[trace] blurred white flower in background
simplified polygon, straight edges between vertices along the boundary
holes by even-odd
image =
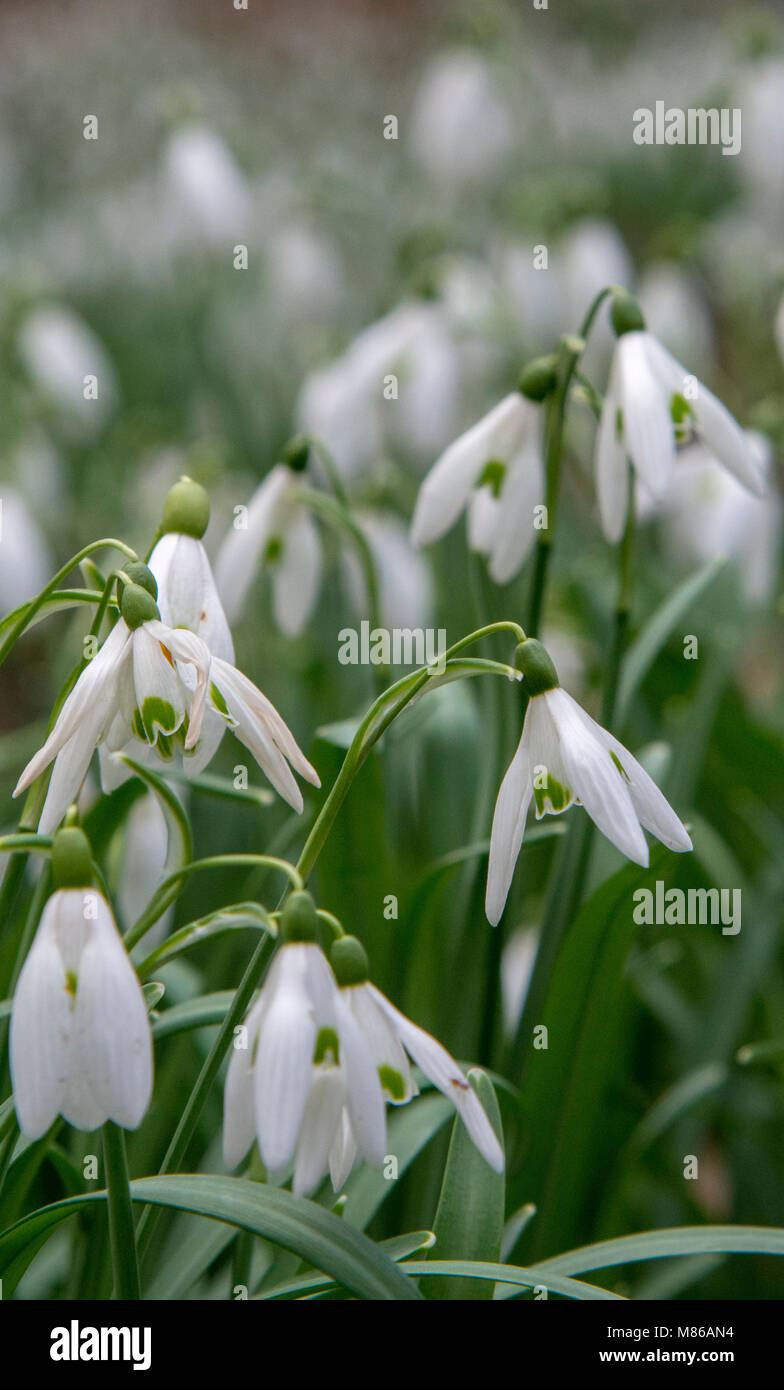
[[[168,849],[168,830],[164,814],[155,795],[147,790],[132,805],[122,831],[122,848],[117,888],[117,903],[122,921],[127,928],[134,924],[148,904],[163,878]],[[173,904],[137,943],[142,945],[141,955],[145,955],[162,941],[169,931],[174,917],[175,909]]]
[[[35,518],[19,493],[3,484],[0,490],[0,618],[37,594],[47,583],[54,568],[49,548]]]
[[[245,240],[250,214],[250,201],[246,181],[226,144],[210,127],[200,121],[192,120],[175,129],[169,137],[163,153],[164,207],[172,216],[177,235],[184,244],[199,242],[218,247]]]
[[[262,567],[268,567],[271,575],[273,612],[278,626],[289,636],[297,635],[304,629],[317,601],[322,576],[322,547],[318,528],[307,506],[297,501],[293,495],[303,482],[303,474],[280,462],[272,468],[251,498],[246,511],[239,514],[220,546],[215,565],[216,585],[230,622],[236,621]]]
[[[617,228],[608,219],[586,218],[572,225],[557,248],[556,261],[562,277],[565,320],[561,331],[577,333],[591,303],[602,290],[611,285],[632,288],[634,272],[630,256]],[[582,359],[582,366],[589,376],[607,361],[614,339],[609,323],[609,306],[606,301],[600,308]]]
[[[539,935],[537,927],[520,927],[513,932],[503,949],[501,961],[501,988],[504,1029],[507,1037],[514,1038],[525,1001],[537,952]]]
[[[784,296],[779,303],[774,323],[774,338],[783,364],[784,362]]]
[[[764,59],[750,66],[740,83],[734,102],[742,111],[742,155],[738,162],[739,172],[753,192],[778,212],[781,198],[784,193],[784,59],[777,56]]]
[[[379,591],[380,620],[387,629],[426,627],[432,619],[433,605],[433,590],[431,573],[426,560],[410,543],[407,522],[394,513],[373,511],[359,508],[354,515],[367,541],[375,564]],[[347,588],[352,602],[359,613],[369,614],[369,598],[363,570],[355,550],[346,547],[341,556]]]
[[[707,373],[714,360],[715,338],[712,320],[707,305],[692,276],[676,261],[659,261],[649,265],[641,276],[637,294],[648,328],[657,338],[670,344],[674,355],[694,363],[699,370]]]
[[[303,223],[290,222],[265,243],[270,298],[281,318],[293,318],[305,324],[331,316],[341,305],[345,290],[344,270],[337,249],[325,238]]]
[[[97,434],[117,405],[119,394],[113,365],[103,344],[83,320],[67,306],[47,303],[33,308],[22,322],[17,343],[19,355],[32,380],[46,398],[61,412],[66,429],[80,438]],[[84,379],[95,378],[95,385]]]
[[[731,557],[736,563],[742,593],[748,604],[764,603],[774,595],[779,577],[783,514],[781,498],[771,491],[763,497],[753,495],[717,461],[707,448],[695,443],[679,459],[673,475],[661,521],[663,540],[671,556],[682,563],[704,563],[714,558]],[[765,436],[749,430],[747,438],[765,476],[769,475],[773,448]]]
[[[414,95],[410,117],[411,145],[413,153],[425,172],[442,185],[456,187],[479,180],[493,172],[513,146],[515,137],[511,115],[498,93],[490,67],[479,55],[466,49],[457,49],[438,54],[424,70]]]

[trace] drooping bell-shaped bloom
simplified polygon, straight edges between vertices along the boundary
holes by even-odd
[[[535,540],[536,508],[544,502],[544,475],[541,434],[541,407],[516,391],[503,398],[491,411],[447,448],[427,475],[419,491],[411,528],[412,542],[417,545],[430,544],[448,531],[464,509],[468,508],[468,535],[471,548],[487,557],[490,575],[499,585],[510,581],[520,568]]]
[[[612,310],[618,333],[608,386],[597,433],[595,459],[597,490],[603,527],[608,540],[617,541],[622,533],[628,508],[628,457],[647,491],[656,499],[663,496],[670,482],[676,458],[676,423],[689,426],[715,457],[748,489],[761,495],[764,485],[759,463],[744,431],[712,392],[684,369],[643,325],[642,317],[633,300],[618,296]]]
[[[273,962],[259,996],[246,1021],[244,1035],[239,1035],[227,1072],[224,1109],[224,1157],[228,1167],[235,1167],[256,1137],[261,1158],[271,1173],[282,1172],[294,1160],[294,1193],[310,1192],[326,1174],[343,1108],[347,1109],[361,1154],[374,1166],[383,1162],[386,1134],[381,1085],[359,1028],[338,991],[332,971],[315,938],[317,920],[310,896],[299,892],[290,897],[280,922],[284,941]]]
[[[249,220],[250,198],[245,180],[229,149],[217,133],[200,120],[190,120],[177,128],[170,136],[163,154],[164,195],[182,243],[199,242],[216,246],[225,246],[245,239]]]
[[[305,627],[318,598],[322,573],[322,547],[318,528],[308,508],[296,499],[295,492],[302,484],[302,472],[284,463],[274,466],[254,494],[245,510],[237,515],[219,550],[216,562],[216,582],[225,608],[232,622],[236,619],[262,566],[268,568],[271,576],[273,610],[278,627],[289,636],[298,635]]]
[[[47,302],[32,309],[23,321],[19,331],[18,350],[23,363],[38,389],[58,410],[67,429],[78,437],[90,437],[102,428],[116,406],[119,394],[115,370],[105,347],[90,327],[68,306]]]
[[[59,887],[48,901],[15,990],[10,1031],[10,1060],[15,1104],[22,1132],[32,1140],[41,1137],[59,1114],[77,1129],[93,1130],[110,1120],[130,1130],[138,1127],[151,1098],[153,1069],[151,1033],[143,994],[106,900],[93,887],[73,884],[73,878],[90,878],[79,873],[80,849],[74,850],[74,837],[87,844],[81,831],[67,828],[55,838],[54,866],[59,848],[63,853],[71,886]]]
[[[518,748],[503,779],[495,805],[491,835],[485,910],[491,925],[497,925],[503,911],[523,839],[528,808],[534,798],[537,818],[566,810],[573,802],[581,804],[602,833],[628,858],[646,867],[650,857],[643,827],[673,851],[684,852],[693,848],[687,831],[655,783],[621,743],[598,724],[560,687],[552,662],[540,643],[530,638],[518,648],[517,664],[523,672],[530,695]]]
[[[341,986],[340,993],[356,1023],[372,1058],[386,1099],[394,1104],[405,1104],[419,1092],[408,1061],[410,1056],[432,1083],[454,1104],[474,1143],[487,1162],[499,1173],[505,1167],[503,1150],[478,1097],[454,1059],[436,1039],[405,1017],[368,979],[366,953],[355,937],[344,937],[333,944],[330,960]],[[341,1189],[358,1153],[351,1112],[344,1108],[330,1160],[334,1190]]]
[[[481,56],[467,48],[455,48],[438,53],[424,70],[414,95],[410,123],[412,147],[418,161],[429,176],[444,187],[459,187],[490,176],[513,145],[512,119],[495,84],[491,68]]]
[[[20,493],[4,485],[0,502],[0,619],[37,594],[46,584],[52,568],[47,543],[33,514]]]

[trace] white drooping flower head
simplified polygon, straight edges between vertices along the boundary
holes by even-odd
[[[35,518],[21,495],[15,490],[4,485],[0,502],[0,618],[11,612],[21,604],[35,596],[46,584],[51,571],[49,548]]]
[[[433,589],[431,572],[424,556],[412,546],[406,521],[395,513],[357,508],[354,516],[367,542],[376,569],[380,620],[385,628],[425,628],[431,623],[433,612]],[[358,613],[368,614],[370,602],[365,575],[355,549],[343,551],[341,559],[346,578],[349,596]]]
[[[416,546],[430,544],[448,531],[465,508],[468,512],[469,547],[487,557],[489,573],[497,584],[508,583],[521,567],[535,539],[535,508],[544,502],[544,470],[542,458],[541,407],[516,391],[503,398],[491,411],[447,448],[427,475],[419,491],[411,527],[411,539]]]
[[[541,643],[529,638],[518,649],[516,664],[522,670],[530,695],[519,745],[500,787],[493,815],[486,896],[486,914],[491,924],[496,926],[503,912],[523,839],[527,812],[533,797],[538,818],[566,810],[573,802],[582,805],[597,827],[630,860],[647,867],[650,853],[642,829],[647,829],[669,848],[680,853],[692,849],[690,836],[658,787],[622,744],[592,719],[560,686],[552,663]]]
[[[668,494],[660,510],[661,528],[665,547],[677,562],[702,563],[725,557],[733,560],[737,567],[741,593],[748,604],[765,603],[775,593],[780,567],[782,526],[784,521],[781,497],[769,489],[766,496],[760,497],[749,492],[699,443],[687,448],[679,459]],[[762,475],[768,479],[772,455],[772,445],[766,437],[750,430],[747,435],[750,447],[757,457]]]
[[[164,193],[176,223],[178,234],[184,242],[199,241],[218,246],[245,240],[249,220],[250,198],[244,177],[223,140],[208,126],[200,121],[192,120],[180,126],[170,136],[163,155]]]
[[[151,1033],[144,996],[105,898],[91,886],[90,849],[83,832],[73,828],[57,833],[52,851],[56,890],[47,903],[15,990],[10,1031],[10,1061],[15,1104],[21,1130],[30,1140],[41,1137],[59,1114],[77,1129],[92,1131],[110,1120],[127,1129],[137,1129],[150,1103],[153,1071]]]
[[[99,432],[115,408],[119,394],[114,367],[105,347],[90,327],[69,307],[53,303],[36,306],[24,319],[19,332],[18,352],[31,378],[43,394],[58,408],[67,427],[80,436],[91,436]]]
[[[609,381],[596,438],[595,462],[597,490],[603,527],[608,540],[616,542],[622,534],[628,507],[628,457],[646,490],[656,499],[663,496],[671,480],[676,456],[676,423],[689,426],[715,457],[748,490],[761,494],[765,484],[757,458],[743,430],[722,403],[695,377],[689,374],[644,326],[641,313],[631,297],[617,295],[611,312],[618,337],[611,366]]]
[[[457,187],[482,179],[493,172],[512,146],[513,132],[511,117],[498,92],[489,66],[481,57],[467,49],[453,49],[438,54],[424,70],[415,94],[410,124],[412,145],[416,157],[426,173],[443,186]]]
[[[410,1056],[428,1078],[455,1106],[478,1150],[495,1171],[502,1172],[504,1167],[503,1149],[476,1093],[454,1059],[438,1041],[403,1015],[368,979],[367,956],[360,942],[354,937],[342,937],[332,945],[330,959],[340,986],[340,994],[358,1027],[373,1061],[385,1098],[393,1104],[405,1104],[419,1092],[408,1061]],[[339,1192],[352,1168],[357,1152],[351,1113],[345,1108],[331,1161],[333,1187]]]
[[[240,1162],[256,1137],[262,1161],[271,1173],[282,1173],[294,1161],[293,1189],[296,1194],[309,1193],[325,1176],[340,1138],[341,1117],[345,1109],[361,1155],[374,1166],[382,1164],[387,1141],[381,1084],[359,1028],[340,995],[332,971],[316,939],[318,922],[312,899],[304,892],[290,896],[280,920],[283,940],[259,996],[246,1021],[245,1032],[237,1038],[227,1074],[224,1107],[224,1158],[230,1168]]]
[[[239,510],[229,531],[221,544],[216,561],[216,579],[218,590],[231,621],[236,621],[262,566],[268,568],[271,576],[273,612],[278,626],[289,637],[303,632],[318,599],[322,574],[322,547],[318,528],[308,508],[296,499],[295,492],[302,484],[302,470],[280,462],[272,468],[247,505]]]

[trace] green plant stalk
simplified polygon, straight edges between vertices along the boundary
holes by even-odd
[[[103,1127],[103,1141],[107,1188],[109,1229],[114,1280],[113,1299],[138,1301],[140,1297],[139,1273],[129,1186],[129,1178],[124,1131],[112,1122],[107,1122]]]
[[[186,864],[168,877],[159,885],[147,906],[137,921],[124,935],[125,947],[130,951],[133,947],[159,919],[181,891],[183,880],[195,872],[213,868],[241,866],[264,866],[281,870],[289,879],[293,887],[302,888],[302,879],[297,869],[286,860],[267,855],[242,853],[213,856]]]

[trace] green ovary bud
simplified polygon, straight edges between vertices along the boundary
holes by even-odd
[[[130,583],[140,586],[155,600],[157,600],[158,592],[157,582],[154,575],[147,565],[141,562],[133,562],[124,566],[124,573]]]
[[[303,472],[307,465],[311,446],[309,436],[302,434],[298,434],[291,438],[284,447],[282,451],[282,460],[292,471]]]
[[[311,943],[317,941],[319,922],[314,901],[307,891],[295,891],[289,897],[281,913],[280,932],[282,940],[287,943]]]
[[[519,380],[518,389],[523,396],[534,402],[540,402],[555,389],[557,382],[557,358],[554,354],[537,358],[532,361],[524,368]]]
[[[130,583],[124,587],[120,601],[120,609],[123,618],[130,629],[134,630],[146,622],[155,619],[160,620],[160,614],[155,600],[147,590],[137,583]]]
[[[182,477],[169,491],[164,506],[161,528],[164,533],[173,532],[188,535],[199,540],[205,534],[210,518],[210,507],[207,493],[203,487],[188,477]]]
[[[57,889],[63,889],[90,886],[93,879],[91,849],[87,837],[82,830],[76,827],[67,827],[56,832],[52,845],[51,859],[54,882]]]
[[[613,296],[610,315],[613,328],[618,338],[627,332],[645,330],[645,321],[638,302],[633,296],[625,292],[619,292]]]
[[[533,697],[560,686],[556,670],[552,661],[544,646],[537,639],[528,638],[516,648],[514,664],[523,674],[529,694]]]
[[[330,964],[340,986],[353,986],[365,983],[368,978],[368,957],[362,944],[355,936],[344,936],[334,942],[330,951]]]

